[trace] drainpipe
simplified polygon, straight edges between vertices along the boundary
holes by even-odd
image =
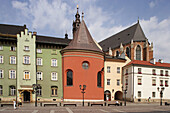
[[[16,108],[17,106],[17,93],[18,95],[17,91],[18,93],[17,82],[17,64],[18,66],[17,60],[18,48],[16,51]],[[18,42],[18,41],[17,40],[17,42]],[[17,46],[17,43],[16,44]]]
[[[134,64],[132,64],[133,68],[133,103],[134,101]]]

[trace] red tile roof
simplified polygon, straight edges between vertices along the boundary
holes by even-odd
[[[157,62],[154,64],[150,63],[150,61],[142,61],[138,60],[134,60],[132,61],[126,65],[124,66],[127,66],[133,64],[141,65],[150,66],[163,67],[170,67],[170,63],[163,63]]]

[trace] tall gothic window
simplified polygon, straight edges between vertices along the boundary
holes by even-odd
[[[136,49],[136,60],[141,60],[141,47],[138,45]]]
[[[97,77],[97,86],[100,87],[101,87],[101,72],[98,72]]]
[[[67,73],[67,86],[72,86],[73,84],[73,74],[72,70],[68,70]]]
[[[130,50],[128,46],[126,49],[126,53],[128,57],[129,59],[130,57]]]

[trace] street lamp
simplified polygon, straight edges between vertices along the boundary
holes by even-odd
[[[159,88],[159,86],[157,89],[159,93],[160,91],[160,99],[161,97],[160,102],[160,106],[162,106],[162,102],[163,92],[165,88],[163,87]]]
[[[31,85],[33,86],[33,93],[35,93],[35,107],[37,107],[37,98],[38,90],[36,89],[39,89],[41,87],[40,84],[35,84]]]
[[[86,85],[83,85],[83,88],[81,84],[80,86],[79,84],[80,90],[82,90],[81,92],[83,95],[83,107],[84,105],[84,95],[85,91],[84,90],[86,90]]]
[[[122,85],[122,91],[124,91],[125,97],[124,106],[126,106],[126,98],[127,90],[127,85],[124,90],[124,87]]]

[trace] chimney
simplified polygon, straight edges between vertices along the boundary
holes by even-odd
[[[36,33],[34,30],[33,35],[37,35],[37,31]]]
[[[150,63],[155,64],[156,64],[156,59],[154,58],[153,57],[150,61]]]
[[[158,61],[159,63],[163,63],[163,59],[159,59]]]

